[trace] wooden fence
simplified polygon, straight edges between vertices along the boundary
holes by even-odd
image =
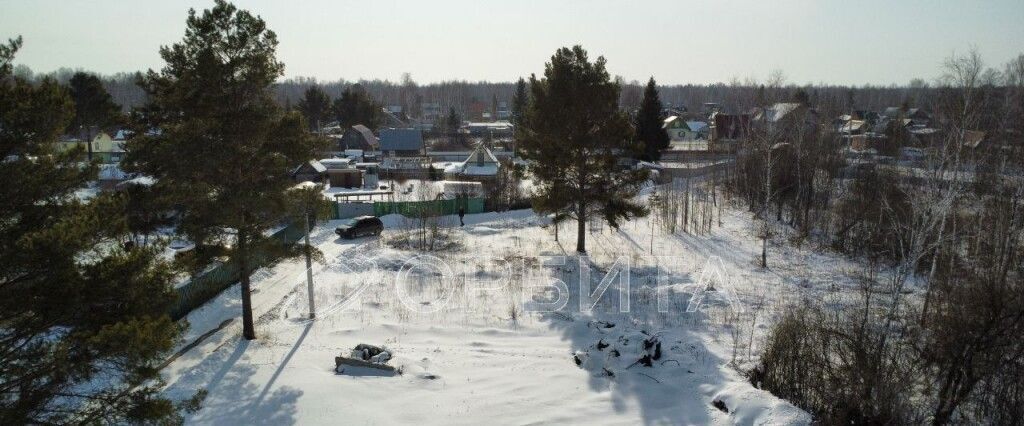
[[[169,313],[173,320],[181,319],[193,310],[204,304],[238,282],[238,266],[230,263],[221,263],[196,276],[188,283],[177,288],[177,299]],[[304,232],[301,222],[291,224],[271,235],[286,244],[294,243],[303,237]],[[252,253],[251,264],[254,270],[267,264],[268,256],[262,252]]]

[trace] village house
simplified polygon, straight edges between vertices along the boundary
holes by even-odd
[[[977,150],[983,143],[986,139],[986,133],[982,131],[970,130],[963,130],[962,133],[962,147],[972,150]]]
[[[711,142],[710,149],[716,151],[735,151],[740,140],[744,139],[749,135],[751,118],[749,114],[732,114],[719,111],[711,114]]]
[[[422,117],[425,123],[435,124],[444,118],[444,111],[440,103],[434,102],[421,102],[420,109],[422,113]]]
[[[360,188],[363,184],[363,175],[364,171],[356,168],[354,160],[347,158],[332,158],[330,159],[323,159],[319,161],[326,169],[327,180],[331,188]]]
[[[296,167],[291,173],[292,178],[297,182],[311,182],[319,184],[323,184],[327,182],[327,168],[320,162],[316,160],[311,160]]]
[[[125,152],[124,145],[127,135],[126,131],[121,130],[117,132],[113,138],[108,132],[100,132],[90,140],[93,158],[104,164],[115,164],[120,162],[123,158]],[[85,141],[76,137],[66,136],[58,141],[57,148],[58,152],[65,152],[80,146],[84,155],[88,152],[89,148]]]
[[[381,173],[388,176],[425,177],[431,159],[425,155],[425,146],[421,131],[417,129],[403,128],[404,129],[389,128],[380,130],[379,141],[382,158],[380,166]]]
[[[342,136],[337,139],[337,151],[351,150],[374,151],[379,150],[380,146],[378,139],[369,128],[361,124],[357,124],[346,130]]]
[[[891,120],[900,119],[905,119],[910,120],[913,125],[920,126],[928,126],[931,120],[931,116],[921,108],[909,108],[905,111],[900,107],[887,107],[880,115]]]
[[[664,119],[662,128],[668,133],[671,142],[687,142],[707,139],[707,134],[709,129],[708,124],[700,121],[687,121],[679,116],[674,115]]]
[[[511,111],[506,101],[500,101],[498,104],[497,110],[494,118],[497,120],[509,120],[511,117]]]
[[[465,180],[472,180],[477,181],[494,179],[497,175],[501,165],[497,158],[485,144],[479,143],[465,161],[452,164],[445,168],[444,172],[447,179]]]
[[[802,132],[806,134],[817,133],[819,129],[819,117],[817,111],[804,104],[796,103],[777,103],[765,108],[754,108],[751,112],[752,124],[761,128],[776,136],[793,135]]]
[[[507,121],[497,121],[493,122],[469,122],[460,128],[461,132],[472,136],[483,137],[490,137],[494,138],[509,137],[513,135],[513,125]]]
[[[405,128],[409,126],[405,119],[402,117],[401,106],[390,106],[381,108],[383,123],[381,124],[385,127],[394,128]]]
[[[384,156],[395,157],[406,157],[421,156],[425,155],[422,132],[416,129],[404,128],[389,128],[380,130],[379,143],[380,150]]]
[[[705,102],[702,106],[702,112],[706,117],[710,117],[714,114],[718,112],[722,111],[722,107],[720,104],[713,102]]]
[[[851,120],[853,119],[847,121],[840,126],[838,130],[839,133],[845,136],[856,135],[860,135],[865,133],[868,126],[867,122],[862,120]]]

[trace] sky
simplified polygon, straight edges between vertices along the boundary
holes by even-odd
[[[285,77],[314,77],[322,81],[370,79],[399,80],[406,71],[420,84],[447,80],[510,81],[534,73],[540,74],[556,48],[580,44],[593,56],[606,56],[609,72],[629,80],[644,80],[652,76],[661,84],[701,84],[751,78],[764,81],[773,70],[782,70],[788,82],[863,85],[907,84],[912,78],[932,79],[939,76],[943,59],[976,47],[987,65],[998,68],[1024,51],[1024,0],[856,0],[697,0],[587,0],[434,0],[428,1],[362,0],[237,0],[234,4],[261,16],[279,37],[278,58],[286,64]],[[211,8],[213,0],[0,0],[0,39],[22,35],[25,44],[14,61],[41,73],[65,67],[107,74],[161,67],[158,48],[182,39],[188,8]]]

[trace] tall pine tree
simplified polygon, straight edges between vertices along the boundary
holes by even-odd
[[[451,137],[457,133],[462,124],[460,117],[454,108],[450,108],[447,116],[445,120],[445,132]]]
[[[305,92],[303,97],[298,103],[297,108],[303,115],[307,121],[312,131],[319,132],[332,115],[331,99],[323,89],[317,84],[312,84]]]
[[[497,96],[496,94],[492,94],[491,111],[491,117],[492,121],[496,121],[498,118],[498,107],[499,103],[498,102]]]
[[[162,129],[130,140],[124,165],[130,170],[157,178],[154,189],[175,200],[175,204],[182,206],[178,230],[198,247],[190,253],[198,259],[190,264],[201,265],[215,257],[225,256],[241,282],[244,338],[255,339],[251,298],[250,275],[256,267],[253,256],[258,252],[263,262],[301,254],[301,247],[282,247],[279,241],[265,234],[287,214],[289,204],[288,189],[294,185],[288,174],[291,169],[313,158],[318,147],[317,140],[309,135],[301,114],[283,112],[274,101],[271,86],[283,72],[283,64],[275,59],[276,35],[267,29],[263,20],[222,0],[217,0],[214,7],[199,14],[190,9],[184,40],[160,51],[166,64],[160,72],[150,71],[141,83],[151,100],[143,127]]]
[[[97,76],[80,71],[75,73],[69,81],[70,93],[75,109],[75,113],[71,122],[68,127],[69,132],[85,138],[87,149],[87,158],[90,162],[93,157],[92,139],[98,132],[119,122],[121,117],[121,108],[112,99]]]
[[[340,98],[336,99],[333,105],[333,111],[341,127],[346,129],[355,125],[360,124],[364,125],[372,130],[376,130],[380,126],[383,121],[383,114],[381,110],[381,106],[375,102],[361,85],[355,84],[345,89]]]
[[[520,150],[524,158],[533,162],[531,171],[539,191],[534,200],[534,209],[542,213],[552,213],[557,223],[569,218],[577,220],[577,252],[585,253],[586,221],[596,215],[617,228],[620,221],[647,214],[647,209],[631,200],[646,177],[645,171],[625,169],[619,166],[619,158],[637,153],[639,147],[632,141],[634,135],[626,115],[618,109],[619,86],[610,80],[603,56],[591,63],[583,47],[560,48],[545,66],[544,78],[538,79],[532,75],[530,81],[531,101],[523,117]]]
[[[512,103],[512,122],[514,125],[518,125],[522,122],[522,117],[527,107],[528,101],[529,101],[526,81],[520,77],[516,84],[516,87]]]
[[[117,243],[128,233],[118,197],[102,194],[84,202],[75,193],[97,177],[95,163],[79,163],[80,149],[60,153],[54,143],[74,116],[72,100],[65,89],[48,77],[36,85],[10,75],[11,61],[20,44],[20,38],[0,46],[0,159],[0,247],[0,424],[86,424],[165,423],[180,420],[178,406],[160,396],[162,384],[156,367],[173,347],[180,328],[165,315],[174,297],[171,285],[172,273],[151,248],[127,248]]]
[[[646,161],[656,161],[660,159],[661,151],[669,147],[670,139],[668,134],[663,128],[663,121],[661,117],[662,104],[660,100],[655,80],[651,77],[645,88],[636,119],[636,127],[637,139],[643,143],[643,153],[642,158]]]

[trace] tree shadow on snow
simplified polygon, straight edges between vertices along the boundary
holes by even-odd
[[[712,354],[696,331],[705,330],[706,315],[702,312],[686,313],[690,294],[667,288],[663,299],[669,312],[658,312],[656,298],[639,283],[658,271],[652,267],[631,270],[632,284],[629,293],[629,312],[620,312],[620,283],[615,279],[592,310],[580,310],[579,258],[569,258],[565,267],[555,268],[552,278],[560,278],[568,287],[570,296],[567,306],[562,311],[539,314],[552,330],[558,330],[571,349],[565,360],[567,367],[582,368],[590,375],[588,381],[590,392],[610,392],[614,411],[622,413],[634,404],[640,410],[642,424],[707,424],[726,415],[711,406],[713,394],[725,380],[721,369],[725,368],[725,361]],[[652,361],[649,367],[635,361],[654,352],[654,348],[645,349],[645,342],[661,344],[660,358]],[[590,266],[591,293],[597,288],[606,272]],[[674,274],[666,277],[672,285],[692,282],[689,274]]]
[[[263,425],[287,425],[296,423],[296,402],[304,394],[301,390],[285,386],[270,391],[274,378],[265,384],[252,381],[256,369],[245,356],[251,342],[239,338],[235,338],[218,350],[205,357],[201,363],[193,367],[165,390],[167,395],[187,395],[198,389],[207,389],[208,395],[201,410],[185,420],[189,424],[240,424]],[[290,354],[279,367],[278,372],[283,368],[290,358]],[[296,349],[301,340],[296,343]]]

